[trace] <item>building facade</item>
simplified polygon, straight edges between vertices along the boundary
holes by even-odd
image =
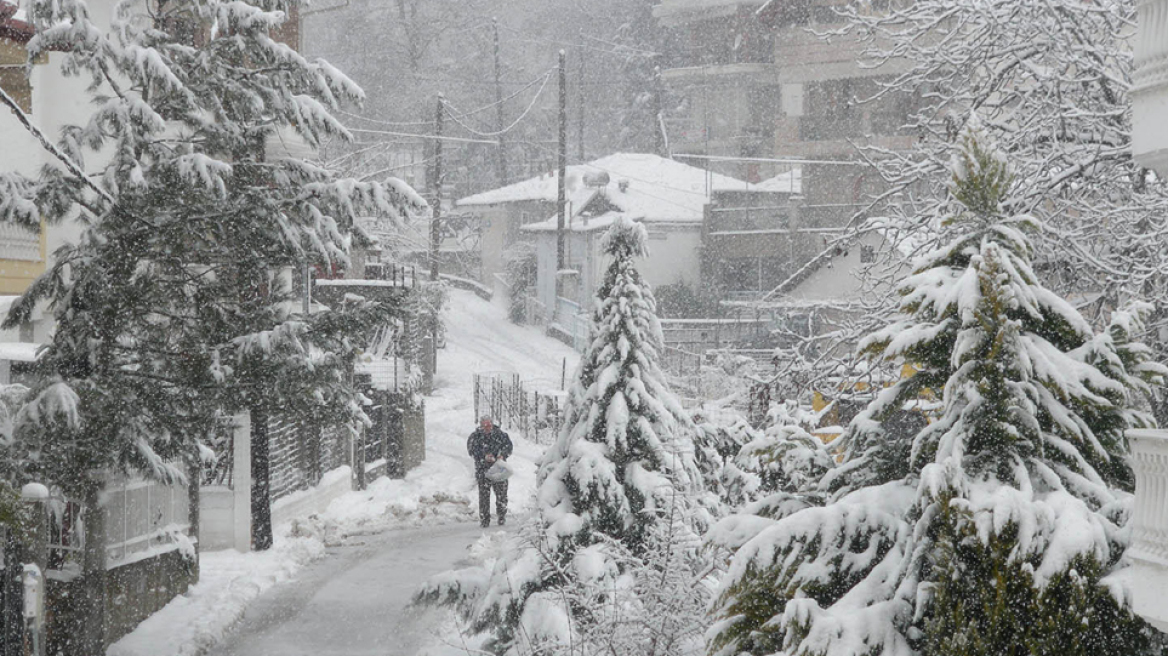
[[[763,255],[729,247],[708,256],[718,262],[745,258],[723,270],[716,283],[727,292],[748,296],[788,271],[796,271],[814,255],[813,240],[774,236],[838,231],[864,211],[871,198],[883,189],[877,174],[858,159],[857,147],[874,146],[898,150],[911,148],[914,136],[904,127],[915,101],[910,94],[891,94],[872,101],[883,77],[895,73],[893,64],[875,70],[859,66],[861,46],[854,38],[833,37],[829,43],[816,34],[838,28],[841,20],[835,9],[843,0],[663,0],[653,12],[668,35],[664,79],[679,108],[668,122],[671,146],[678,157],[703,157],[719,170],[755,183],[799,170],[800,182],[791,203],[775,202],[768,219],[756,210],[747,228],[715,228],[729,245],[736,230],[740,235],[734,242],[759,246],[758,234],[768,234],[770,261],[762,262]],[[757,272],[760,266],[769,272],[762,284]],[[723,210],[745,207],[728,200]]]

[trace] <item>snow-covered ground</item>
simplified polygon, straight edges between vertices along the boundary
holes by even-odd
[[[471,391],[473,373],[510,371],[557,388],[565,358],[570,376],[579,358],[570,348],[543,335],[538,329],[510,324],[502,309],[462,290],[452,290],[446,316],[448,345],[440,354],[434,393],[426,399],[427,454],[425,462],[401,480],[377,479],[364,492],[350,492],[332,503],[327,512],[277,528],[276,546],[264,553],[213,552],[202,554],[200,582],[110,648],[107,656],[192,656],[205,653],[274,654],[321,653],[310,640],[342,634],[348,639],[343,648],[333,640],[331,654],[412,654],[425,642],[428,655],[444,651],[440,640],[425,631],[443,618],[406,615],[403,610],[415,586],[430,575],[449,568],[500,537],[494,527],[485,535],[477,526],[477,495],[464,441],[476,424]],[[510,461],[516,468],[509,491],[511,512],[519,515],[531,507],[535,483],[535,465],[543,449],[510,430],[516,449]],[[345,632],[337,620],[354,614]],[[359,616],[381,618],[381,623],[357,621]],[[380,644],[396,634],[400,640],[389,645]]]

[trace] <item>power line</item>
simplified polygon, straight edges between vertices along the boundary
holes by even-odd
[[[465,118],[510,101],[527,89],[542,81],[545,86],[546,81],[555,68],[553,67],[546,70],[541,77],[536,78],[527,83],[521,88],[514,93],[507,97],[490,104],[480,107],[476,109],[463,112],[458,116],[455,116],[447,110],[445,114],[456,121],[460,118]],[[447,101],[446,106],[452,108],[454,107]],[[541,85],[541,93],[543,87]],[[537,93],[537,99],[539,94]]]
[[[635,177],[621,171],[617,171],[603,167],[592,162],[581,164],[619,177],[678,192],[702,196],[706,196],[705,192],[697,192],[670,186],[659,181],[652,181]],[[635,192],[691,212],[692,208],[668,198],[650,193],[641,187],[637,187]],[[536,142],[524,142],[552,153],[558,152]]]
[[[697,155],[674,153],[673,158],[704,160],[709,161],[740,162],[758,162],[788,164],[827,165],[852,166],[867,166],[864,162],[857,160],[820,160],[773,158],[718,156]]]
[[[394,171],[428,164],[436,160],[436,158],[432,157],[412,162],[380,169],[362,175],[357,179],[366,180],[387,173]]]
[[[337,112],[344,115],[361,120],[382,125],[395,126],[427,126],[432,124],[432,121],[419,121],[397,122],[371,118],[343,110],[338,109]]]
[[[481,143],[485,144],[498,145],[499,141],[492,141],[477,139],[441,136],[425,134],[419,134],[389,131],[348,128],[350,132],[393,136],[412,137],[422,139],[428,139],[440,141],[445,141],[469,143]]]
[[[537,103],[543,92],[546,87],[547,82],[550,78],[551,72],[550,71],[544,76],[543,83],[529,104],[515,121],[505,128],[496,132],[486,133],[478,131],[470,127],[461,121],[458,117],[448,114],[449,117],[456,123],[472,134],[482,137],[497,137],[505,134],[517,126],[520,122],[524,120]]]
[[[456,116],[447,110],[446,115],[457,122],[461,118],[465,118],[482,112],[509,101],[520,95],[524,91],[538,83],[545,82],[554,68],[549,68],[542,76],[525,83],[523,87],[501,100],[464,112]],[[432,125],[434,121],[408,121],[400,122],[371,118],[343,110],[338,109],[337,112],[359,120],[382,125],[403,127],[428,126]],[[454,107],[447,102],[447,107]]]

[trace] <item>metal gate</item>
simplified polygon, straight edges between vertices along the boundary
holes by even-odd
[[[526,440],[544,444],[551,444],[557,436],[563,420],[564,393],[556,390],[532,390],[514,373],[480,373],[473,376],[475,420],[485,415],[490,416],[494,422],[505,430],[521,432]]]

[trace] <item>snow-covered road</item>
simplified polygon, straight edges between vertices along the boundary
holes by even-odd
[[[220,656],[411,656],[430,640],[443,615],[442,611],[407,609],[405,605],[421,580],[452,567],[468,556],[467,547],[480,537],[483,531],[476,524],[462,524],[394,530],[346,539],[343,545],[329,549],[329,555],[305,569],[295,581],[275,588],[250,606],[244,619],[225,644],[209,653]]]
[[[201,581],[108,650],[108,656],[252,656],[343,655],[414,656],[420,647],[427,656],[456,653],[435,642],[432,629],[447,616],[434,610],[420,616],[405,609],[417,585],[433,574],[449,569],[468,557],[473,543],[484,549],[483,530],[478,527],[472,464],[465,451],[465,438],[476,425],[472,394],[473,373],[514,372],[541,389],[558,388],[565,361],[570,376],[579,358],[570,348],[545,336],[538,329],[510,324],[503,309],[462,290],[453,290],[445,316],[449,346],[440,352],[434,393],[426,398],[427,459],[401,480],[377,479],[364,492],[350,492],[333,502],[328,511],[293,526],[278,527],[275,548],[259,553],[214,552],[201,555]],[[510,507],[515,516],[530,508],[535,485],[535,468],[543,448],[510,431],[516,447],[511,461],[517,471],[511,480]],[[487,532],[501,538],[499,528]]]

